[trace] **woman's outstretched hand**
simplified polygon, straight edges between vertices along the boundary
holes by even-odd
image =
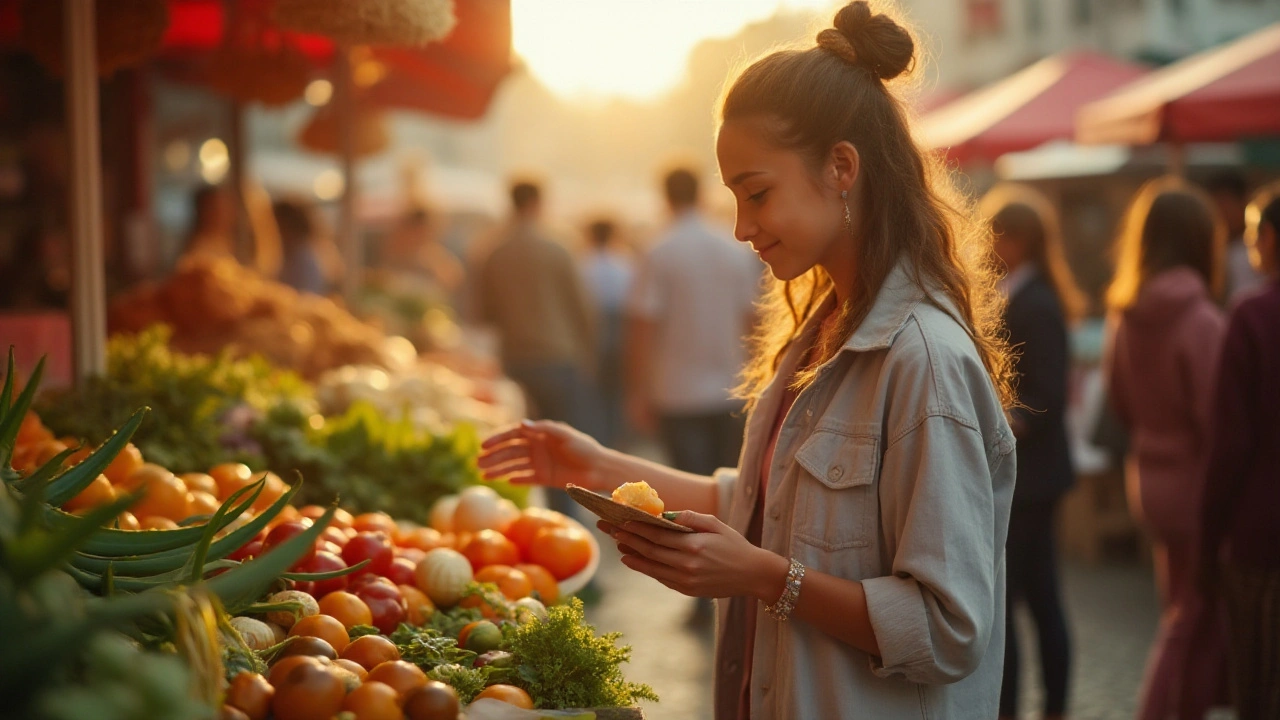
[[[478,459],[479,466],[486,479],[505,477],[516,484],[532,484],[560,488],[571,483],[594,490],[605,489],[598,472],[605,453],[604,447],[588,435],[560,422],[526,420],[516,426],[494,435],[483,441]]]
[[[695,529],[695,533],[684,533],[632,521],[620,527],[603,522],[598,523],[599,528],[612,536],[623,554],[622,562],[628,567],[656,579],[664,585],[687,596],[716,598],[745,595],[772,602],[781,594],[789,566],[789,560],[751,544],[747,539],[714,516],[686,510],[674,515],[673,522]]]

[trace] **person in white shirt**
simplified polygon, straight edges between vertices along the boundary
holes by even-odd
[[[591,223],[587,229],[589,248],[582,262],[582,270],[587,288],[594,301],[598,318],[596,383],[600,401],[598,438],[605,446],[616,447],[625,435],[623,363],[623,333],[626,301],[631,289],[635,273],[634,263],[630,254],[619,247],[615,241],[617,227],[612,220],[600,219]]]
[[[671,224],[643,260],[628,306],[629,411],[639,430],[658,431],[674,468],[703,475],[737,463],[743,432],[742,404],[731,396],[746,358],[744,340],[752,327],[762,271],[761,262],[726,232],[706,221],[698,209],[698,181],[693,172],[678,168],[664,178],[665,193],[672,215]]]

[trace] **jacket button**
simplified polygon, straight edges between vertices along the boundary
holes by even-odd
[[[745,493],[748,498],[750,498],[753,496],[755,488],[752,484],[747,484],[745,487]]]
[[[727,669],[728,673],[733,674],[737,674],[739,667],[739,663],[736,661],[730,661],[727,665]]]
[[[813,413],[813,411],[812,407],[810,407],[805,410],[805,413],[806,417],[812,417]]]
[[[843,467],[839,465],[837,465],[829,469],[828,475],[829,479],[834,480],[839,480],[843,476],[844,472]]]
[[[770,690],[770,686],[768,685],[762,685],[761,689],[763,694],[767,694]]]
[[[776,507],[770,512],[770,517],[775,521],[781,519],[781,511]]]

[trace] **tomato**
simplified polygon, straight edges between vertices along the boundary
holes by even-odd
[[[141,529],[146,530],[169,530],[178,529],[178,524],[170,518],[157,516],[146,516],[140,521]]]
[[[402,697],[414,690],[427,685],[428,679],[424,672],[416,665],[402,660],[383,662],[371,669],[366,682],[379,682],[390,686],[396,690],[398,696]]]
[[[335,554],[323,551],[315,552],[314,558],[299,569],[303,572],[314,573],[329,572],[346,568],[348,564]],[[349,575],[326,580],[314,581],[310,594],[319,599],[332,592],[344,590],[349,586]]]
[[[256,482],[265,476],[266,480],[261,491],[252,506],[255,512],[262,512],[275,502],[287,491],[288,487],[279,476],[271,472],[262,472],[251,476],[251,483]]]
[[[318,664],[303,663],[290,670],[276,687],[276,692],[272,702],[272,713],[275,720],[328,720],[340,711],[346,696],[345,684],[338,674]]]
[[[231,560],[243,561],[260,556],[263,551],[263,545],[261,541],[257,540],[250,540],[228,556]]]
[[[370,584],[361,588],[356,594],[367,604],[372,616],[372,625],[378,628],[381,633],[388,634],[394,632],[398,625],[407,618],[407,604],[399,592],[398,588],[392,588],[395,592],[394,596],[390,596],[376,592],[378,584]],[[375,589],[375,594],[360,594],[370,589]]]
[[[330,660],[326,658],[306,655],[284,655],[276,657],[271,665],[267,675],[268,682],[274,687],[278,688],[283,682],[285,676],[295,668],[300,665],[309,663],[319,665]]]
[[[501,684],[495,684],[486,688],[476,696],[476,699],[491,698],[524,709],[532,710],[534,706],[530,695],[522,689],[511,685]]]
[[[342,557],[349,567],[367,559],[371,560],[369,564],[357,573],[358,575],[367,574],[385,575],[393,559],[394,555],[392,548],[386,535],[378,533],[360,532],[349,540],[343,549]]]
[[[528,559],[528,552],[534,538],[539,531],[547,527],[558,527],[566,525],[564,516],[549,510],[538,508],[527,508],[506,530],[504,534],[518,546],[524,558]]]
[[[349,537],[341,528],[335,527],[331,524],[322,531],[320,536],[320,540],[332,543],[340,548],[347,544]]]
[[[486,621],[474,621],[467,624],[459,631],[457,642],[458,647],[465,647],[466,641],[472,630],[474,630],[480,623]]]
[[[380,512],[374,512],[356,515],[351,526],[359,532],[382,532],[389,538],[394,536],[397,530],[397,526],[394,520],[388,514]]]
[[[252,720],[264,720],[270,711],[271,700],[274,694],[275,690],[262,675],[250,672],[241,672],[233,678],[227,691],[226,698],[226,704],[235,707],[243,712]]]
[[[515,568],[525,573],[533,586],[533,590],[538,593],[540,600],[547,605],[555,604],[559,597],[559,586],[554,576],[544,567],[534,564],[517,564]]]
[[[400,535],[397,542],[402,548],[412,548],[424,551],[447,546],[444,536],[438,531],[432,528],[418,527]]]
[[[116,490],[106,476],[100,474],[75,496],[64,504],[63,509],[68,512],[75,512],[92,508],[112,502],[116,499]]]
[[[211,468],[208,474],[213,477],[217,485],[219,499],[224,500],[236,491],[251,484],[253,475],[251,469],[246,465],[238,463],[225,463]]]
[[[263,544],[264,552],[268,552],[288,540],[306,531],[308,527],[299,521],[291,521],[279,524],[269,532]],[[300,557],[293,567],[300,568],[310,562],[315,557],[316,549],[312,547]]]
[[[384,576],[397,585],[410,585],[414,583],[416,563],[411,560],[404,558],[397,558],[391,561],[390,566]]]
[[[534,587],[532,582],[524,572],[508,565],[488,565],[475,574],[475,582],[496,584],[504,596],[511,600],[517,600],[530,595],[533,591]]]
[[[336,653],[341,653],[349,643],[347,627],[339,620],[324,613],[300,618],[289,631],[290,636],[303,636],[320,638],[328,643]]]
[[[340,621],[348,630],[358,625],[372,625],[372,615],[366,603],[358,596],[349,592],[341,591],[336,591],[326,594],[319,602],[319,611]]]
[[[396,556],[399,558],[404,558],[414,563],[415,566],[419,562],[426,556],[427,552],[416,548],[398,548]]]
[[[219,488],[217,482],[211,475],[204,473],[193,472],[191,473],[184,473],[180,476],[191,492],[204,492],[210,494],[216,498],[219,492]]]
[[[570,527],[549,527],[541,529],[535,536],[529,549],[529,558],[533,563],[543,566],[558,580],[563,580],[581,571],[589,564],[591,557],[591,546],[585,532],[579,529]]]
[[[365,635],[357,638],[351,642],[342,654],[341,658],[356,663],[367,671],[372,669],[385,662],[399,660],[401,656],[397,646],[389,639],[380,635]]]
[[[368,670],[361,665],[349,659],[340,658],[334,661],[335,665],[351,672],[362,682],[367,678]],[[348,650],[351,648],[349,644]]]
[[[520,561],[520,553],[518,547],[509,539],[495,530],[481,530],[473,535],[471,539],[463,548],[461,552],[471,563],[474,571],[490,565],[514,565]]]
[[[425,686],[413,690],[404,697],[404,710],[408,720],[455,720],[460,712],[460,702],[455,690],[449,685],[430,679]]]
[[[188,490],[183,482],[166,469],[150,463],[144,463],[132,472],[120,485],[118,489],[144,493],[142,498],[129,510],[140,518],[149,516],[164,517],[173,520],[182,520],[189,516]]]
[[[330,660],[337,659],[338,654],[332,645],[324,638],[297,633],[291,633],[292,638],[278,653],[277,658],[281,658],[296,655],[323,658]]]
[[[415,586],[406,584],[398,586],[406,605],[407,612],[406,621],[413,626],[421,626],[427,622],[435,612],[435,607],[427,595]]]
[[[141,526],[139,521],[133,513],[126,511],[120,514],[117,519],[117,525],[120,530],[140,530]]]
[[[399,693],[389,685],[376,681],[367,681],[349,693],[343,702],[342,709],[354,713],[357,720],[402,720],[404,716],[399,704]]]
[[[103,473],[112,483],[117,484],[124,482],[129,475],[143,464],[143,458],[139,449],[129,442],[125,447],[111,462]]]
[[[188,494],[188,509],[192,516],[204,515],[211,516],[219,509],[220,503],[215,496],[207,492],[198,490],[191,490]]]

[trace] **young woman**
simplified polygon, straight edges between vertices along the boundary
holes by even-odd
[[[1260,290],[1241,300],[1232,313],[1221,356],[1213,413],[1212,436],[1204,503],[1202,553],[1204,587],[1222,594],[1228,619],[1230,669],[1239,720],[1261,720],[1280,717],[1280,580],[1280,403],[1280,294],[1280,183],[1263,190],[1249,206],[1246,239],[1253,265],[1266,281]]]
[[[716,718],[988,718],[996,716],[1004,649],[1004,546],[1014,482],[1013,438],[1001,404],[1010,398],[1010,365],[998,333],[1000,302],[986,264],[990,235],[958,201],[938,166],[913,143],[904,107],[888,83],[914,65],[914,40],[900,24],[856,1],[841,9],[813,48],[775,52],[756,61],[733,82],[721,104],[717,149],[722,179],[737,198],[736,238],[753,246],[776,278],[741,390],[752,406],[740,467],[706,477],[683,473],[604,449],[577,431],[554,423],[529,423],[486,440],[480,462],[486,474],[555,486],[570,482],[606,492],[622,482],[644,480],[658,490],[677,521],[698,531],[689,535],[642,525],[604,526],[624,551],[623,563],[686,595],[719,598],[715,692]]]
[[[1019,406],[1010,411],[1011,425],[1017,441],[1017,477],[1007,543],[1008,589],[1004,677],[1000,702],[1000,718],[1017,718],[1019,674],[1018,645],[1012,613],[1016,603],[1026,603],[1036,626],[1044,690],[1044,720],[1062,720],[1066,706],[1070,660],[1069,634],[1060,596],[1058,564],[1054,541],[1056,508],[1061,497],[1074,481],[1065,421],[1069,359],[1068,326],[1084,309],[1084,302],[1064,258],[1056,213],[1047,199],[1029,187],[1001,184],[988,193],[979,204],[982,215],[991,219],[995,256],[1006,272],[998,286],[1009,302],[1004,314],[1010,346],[1015,348]]]
[[[1147,667],[1138,720],[1198,720],[1224,697],[1225,673],[1224,642],[1214,614],[1195,585],[1203,482],[1211,429],[1212,392],[1225,321],[1212,296],[1220,284],[1222,248],[1225,234],[1206,197],[1176,178],[1148,182],[1131,203],[1119,240],[1119,264],[1107,297],[1114,315],[1105,368],[1110,400],[1131,437],[1126,483],[1131,511],[1152,535],[1157,578],[1163,610],[1159,631]]]

